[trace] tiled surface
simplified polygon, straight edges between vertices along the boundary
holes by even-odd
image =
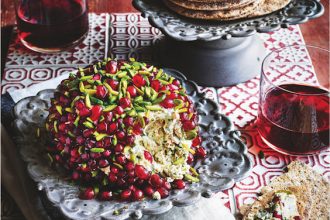
[[[14,38],[10,47],[4,77],[2,81],[2,93],[12,89],[20,89],[57,76],[65,72],[69,72],[78,66],[84,66],[107,56],[115,57],[119,59],[126,59],[131,56],[144,61],[151,61],[155,56],[151,46],[164,37],[159,30],[151,27],[147,21],[137,14],[90,14],[90,33],[83,43],[70,51],[52,55],[42,55],[28,51]],[[242,134],[242,138],[247,144],[254,166],[250,176],[238,183],[233,188],[220,193],[221,202],[234,212],[244,203],[250,203],[255,199],[256,193],[274,177],[281,174],[283,169],[288,163],[296,158],[279,154],[267,147],[262,141],[255,128],[254,122],[256,118],[258,95],[259,78],[255,78],[235,86],[218,89],[210,88],[200,88],[208,97],[219,103],[223,114],[228,115]],[[289,28],[266,34],[260,34],[266,48],[272,50],[281,46],[304,43],[298,26],[293,26]],[[298,159],[304,161],[323,174],[326,178],[330,179],[330,155],[329,150],[315,156],[298,157]],[[293,73],[305,79],[314,80],[312,70],[304,70],[303,75],[298,68],[293,66]],[[292,56],[293,61],[300,62],[305,60],[309,57],[303,53]],[[287,73],[288,69],[277,69],[284,77],[290,77]],[[261,159],[257,156],[260,150],[265,151],[265,158]]]

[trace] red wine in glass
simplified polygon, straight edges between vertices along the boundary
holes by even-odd
[[[24,45],[33,50],[40,52],[57,52],[69,47],[73,46],[82,41],[88,32],[88,13],[86,0],[17,0],[16,3],[17,28],[19,37]]]
[[[263,101],[259,106],[259,111],[257,123],[259,132],[265,142],[266,142],[276,149],[284,153],[293,154],[313,154],[329,146],[329,112],[330,108],[329,99],[329,92],[320,88],[310,86],[301,84],[284,84],[277,87],[274,87],[264,93],[265,97]]]

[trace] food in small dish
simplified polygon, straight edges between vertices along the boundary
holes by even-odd
[[[191,165],[198,159],[203,159],[206,155],[204,148],[200,146],[201,140],[198,134],[198,116],[180,81],[153,66],[138,62],[132,59],[128,62],[107,59],[85,69],[81,69],[75,74],[71,74],[69,78],[61,82],[54,95],[46,122],[46,128],[49,132],[51,142],[47,148],[48,156],[53,166],[64,169],[67,175],[76,183],[84,189],[80,196],[83,200],[97,198],[104,200],[117,199],[124,200],[140,200],[146,197],[157,199],[168,197],[170,189],[184,189],[187,182],[199,182],[198,174]]]

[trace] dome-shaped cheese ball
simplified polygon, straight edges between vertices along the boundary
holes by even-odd
[[[59,85],[52,100],[45,128],[50,132],[51,143],[47,148],[48,156],[54,166],[64,168],[72,180],[84,188],[80,198],[87,199],[98,198],[104,200],[116,199],[129,200],[138,200],[148,197],[159,199],[168,196],[168,191],[172,188],[182,189],[186,186],[184,180],[191,182],[199,182],[198,173],[190,166],[194,160],[205,157],[206,152],[200,145],[201,139],[198,135],[197,116],[192,104],[178,80],[166,74],[162,70],[144,63],[137,62],[132,59],[128,62],[112,60],[108,58],[104,62],[100,62],[85,69],[80,69],[76,74],[72,74]]]

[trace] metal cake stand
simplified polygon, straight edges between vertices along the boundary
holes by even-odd
[[[284,8],[270,14],[254,18],[249,18],[231,21],[205,21],[188,18],[179,15],[167,8],[161,0],[133,0],[133,6],[138,10],[142,12],[142,16],[147,18],[152,26],[159,28],[166,37],[157,45],[157,56],[162,66],[175,68],[187,74],[188,78],[203,86],[210,86],[217,87],[233,85],[246,81],[256,76],[260,71],[262,61],[265,55],[265,49],[262,41],[256,33],[263,33],[275,31],[281,28],[286,28],[294,24],[300,24],[306,22],[310,19],[320,17],[324,12],[324,6],[317,0],[293,0]]]

